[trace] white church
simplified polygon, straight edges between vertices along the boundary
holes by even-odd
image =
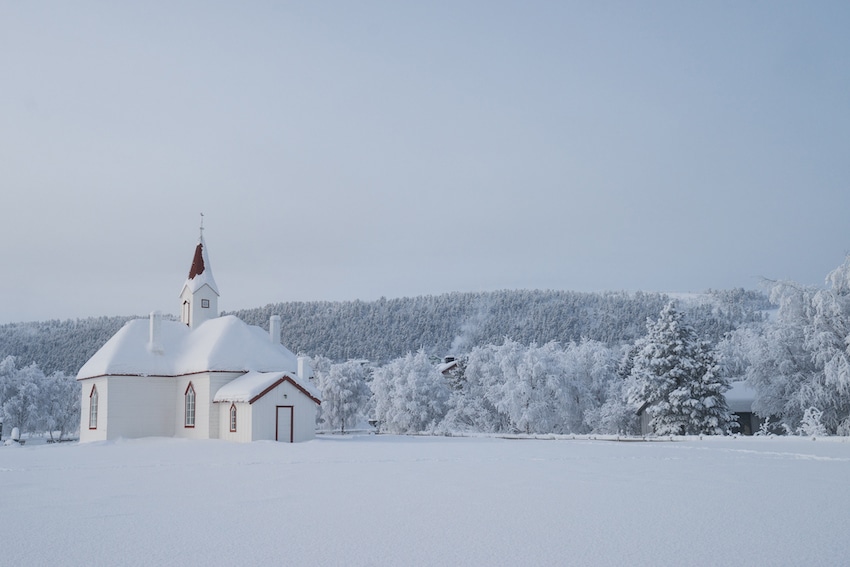
[[[219,292],[212,273],[202,230],[189,273],[180,295],[181,321],[163,320],[159,313],[152,313],[149,319],[130,320],[81,368],[77,376],[82,392],[80,442],[158,436],[206,439],[215,438],[236,441],[274,440],[284,442],[306,441],[314,438],[316,415],[321,396],[310,381],[311,369],[305,359],[299,359],[281,343],[281,321],[279,316],[271,316],[269,333],[234,316],[217,316]]]

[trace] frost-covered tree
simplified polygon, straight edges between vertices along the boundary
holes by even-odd
[[[586,413],[585,420],[592,432],[606,434],[634,435],[640,433],[640,422],[634,406],[628,397],[634,381],[629,375],[623,376],[618,372],[613,379],[607,382],[603,402],[598,407],[589,409]]]
[[[539,347],[533,344],[528,347],[506,338],[503,345],[489,348],[486,364],[472,370],[478,373],[486,403],[496,411],[493,422],[499,425],[500,430],[525,433],[539,433],[560,432],[564,430],[565,415],[564,408],[564,376],[563,351],[557,343],[551,342]]]
[[[746,377],[758,394],[753,408],[761,417],[775,416],[787,431],[799,431],[807,409],[814,408],[821,412],[822,423],[829,434],[847,430],[850,419],[850,256],[842,265],[828,275],[825,289],[816,289],[789,282],[774,282],[770,294],[771,300],[779,306],[775,319],[765,324],[759,334],[749,333],[747,350],[749,361]]]
[[[713,354],[705,343],[697,338],[692,327],[685,322],[681,313],[677,310],[674,302],[670,302],[662,310],[657,320],[648,322],[646,336],[639,341],[639,347],[635,355],[631,374],[632,382],[629,394],[629,400],[635,408],[642,407],[651,417],[649,424],[652,430],[658,435],[679,434],[724,434],[732,423],[724,395],[729,387],[728,380],[719,374]]]
[[[508,416],[513,431],[525,433],[542,433],[554,431],[558,425],[559,417],[554,396],[558,393],[560,381],[557,346],[554,342],[539,348],[535,345],[527,349],[515,341],[506,340],[504,345],[497,350],[496,360],[500,373],[489,375],[490,381],[485,391],[487,396],[500,412]]]
[[[59,432],[60,438],[77,430],[79,423],[79,413],[80,395],[79,386],[73,376],[58,372],[47,378],[35,363],[22,368],[16,368],[16,359],[10,356],[0,362],[0,412],[8,431],[17,426],[21,432],[48,432],[52,439],[55,432]]]
[[[450,391],[445,379],[429,359],[425,351],[421,350],[415,354],[409,353],[404,357],[396,359],[381,367],[375,369],[371,386],[374,398],[376,417],[382,429],[394,433],[405,433],[433,431],[445,417]]]
[[[737,427],[737,422],[728,409],[725,393],[730,389],[729,379],[723,374],[718,364],[715,353],[707,342],[701,341],[697,346],[697,368],[696,379],[685,388],[687,392],[685,405],[690,408],[691,426],[689,430],[693,433],[713,435],[721,435],[729,432],[730,428]]]
[[[850,255],[842,264],[826,277],[827,288],[813,294],[808,312],[808,323],[805,327],[806,347],[810,352],[817,371],[801,393],[801,402],[822,411],[821,420],[827,431],[834,433],[842,422],[850,417]]]
[[[739,349],[746,354],[748,361],[746,372],[747,382],[757,391],[753,406],[754,411],[763,418],[775,417],[778,424],[792,431],[797,430],[806,408],[800,394],[807,383],[811,382],[818,370],[806,347],[805,332],[807,312],[814,290],[787,283],[776,283],[771,292],[771,298],[779,307],[775,318],[760,329],[745,328],[738,330],[733,336],[740,344]]]
[[[588,411],[585,420],[588,425],[594,433],[631,435],[639,433],[639,418],[632,403],[629,399],[629,394],[633,386],[634,381],[631,377],[635,357],[640,343],[625,346],[622,350],[615,372],[615,376],[607,383],[606,391],[603,402],[599,407]]]
[[[0,412],[2,412],[2,408],[6,400],[14,394],[15,390],[15,385],[14,381],[17,370],[16,365],[16,358],[13,356],[7,356],[0,361]]]
[[[452,389],[448,404],[448,411],[439,429],[444,432],[467,432],[471,431],[486,432],[500,432],[509,430],[509,417],[497,409],[487,394],[492,385],[500,380],[501,373],[497,359],[500,347],[493,345],[476,346],[464,359],[462,380],[458,381]]]
[[[619,379],[609,383],[606,398],[602,405],[587,412],[585,420],[593,433],[627,435],[639,434],[639,418],[633,406],[629,401],[628,394],[629,383],[625,380]]]
[[[564,432],[579,433],[587,433],[594,427],[593,415],[604,405],[611,393],[612,384],[619,382],[617,374],[618,353],[601,342],[590,340],[583,340],[578,343],[570,343],[564,350],[562,360],[564,365],[561,398],[564,403]]]
[[[47,432],[51,440],[54,440],[54,433],[58,433],[58,439],[64,438],[67,434],[72,433],[78,429],[80,421],[80,388],[74,377],[61,372],[57,372],[43,379],[37,405],[38,429]]]
[[[18,427],[21,433],[34,431],[38,423],[38,417],[40,391],[44,375],[35,363],[15,371],[6,387],[6,398],[2,407],[4,415],[4,427]]]
[[[591,426],[589,415],[605,402],[611,382],[617,380],[616,367],[617,354],[602,343],[586,340],[563,347],[557,343],[550,342],[541,346],[534,344],[527,346],[506,338],[502,345],[487,345],[474,348],[465,361],[464,378],[459,388],[453,390],[449,403],[450,408],[441,427],[444,431],[471,430],[490,432],[552,433],[582,433],[590,431]]]
[[[369,401],[371,393],[367,381],[367,370],[364,361],[350,361],[342,364],[332,364],[327,371],[315,371],[318,386],[322,395],[322,403],[320,407],[320,421],[332,429],[345,433],[346,428],[352,428],[366,416]]]

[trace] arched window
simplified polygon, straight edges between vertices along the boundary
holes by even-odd
[[[90,395],[90,406],[89,425],[89,429],[97,429],[98,400],[98,393],[95,385],[93,385]]]
[[[191,428],[195,426],[195,391],[192,383],[190,382],[184,394],[184,407],[185,409],[184,416],[185,414],[184,427]]]
[[[230,432],[237,432],[237,410],[235,404],[232,404],[230,408]]]

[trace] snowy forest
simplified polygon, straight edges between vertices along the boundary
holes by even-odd
[[[735,289],[676,296],[657,293],[533,291],[462,293],[372,301],[279,303],[233,313],[247,322],[267,328],[270,314],[282,315],[284,344],[313,360],[314,379],[323,396],[318,428],[328,431],[350,431],[372,423],[382,431],[396,433],[638,434],[640,410],[645,414],[651,432],[661,435],[734,433],[738,427],[723,396],[733,382],[745,381],[757,392],[753,409],[762,420],[762,433],[850,435],[850,257],[818,289],[789,282],[766,282],[764,292]],[[129,318],[112,318],[0,325],[0,403],[6,427],[65,436],[77,429],[79,394],[72,375]]]

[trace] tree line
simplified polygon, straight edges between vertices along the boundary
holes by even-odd
[[[421,348],[434,357],[467,352],[476,345],[496,344],[507,336],[523,344],[593,340],[609,345],[630,343],[646,333],[645,319],[656,316],[669,299],[665,294],[613,292],[595,293],[530,290],[504,290],[491,292],[459,293],[372,301],[310,302],[279,303],[233,312],[245,321],[267,329],[270,315],[281,315],[283,342],[293,351],[311,355],[320,355],[337,362],[360,358],[382,364]],[[73,374],[113,335],[129,320],[137,317],[118,316],[82,319],[0,324],[0,357],[15,356],[19,367],[35,363],[47,374],[58,371]],[[770,306],[765,295],[756,291],[737,289],[707,292],[683,304],[700,333],[715,340],[744,323],[758,321]]]
[[[672,300],[646,325],[647,333],[632,343],[612,345],[589,339],[564,344],[554,341],[524,345],[507,337],[499,344],[477,345],[461,356],[438,360],[421,349],[378,366],[359,360],[336,363],[322,357],[313,360],[317,383],[323,398],[319,419],[320,427],[341,432],[369,421],[385,432],[448,434],[462,432],[546,434],[601,433],[632,435],[640,433],[638,410],[646,410],[652,432],[659,435],[722,434],[735,431],[735,423],[723,395],[730,385],[730,379],[721,372],[718,357],[710,342],[702,339]]]
[[[234,313],[247,322],[267,327],[269,315],[282,314],[284,343],[297,352],[313,356],[317,379],[325,397],[320,416],[322,427],[343,430],[370,418],[379,422],[385,430],[448,432],[454,430],[535,432],[634,432],[637,424],[631,393],[638,375],[634,369],[639,349],[652,329],[646,325],[672,306],[670,297],[657,293],[588,293],[520,290],[477,293],[461,293],[373,301],[280,303]],[[46,385],[54,375],[68,378],[129,318],[112,318],[3,325],[0,329],[0,351],[16,370],[8,374],[7,384],[18,384],[27,373],[41,377],[27,382]],[[712,345],[711,353],[738,330],[763,325],[771,305],[766,294],[738,289],[708,292],[674,301],[676,317],[683,318],[682,328],[690,329],[689,339]],[[47,430],[48,421],[18,413],[6,423],[21,423],[26,430]],[[23,399],[32,388],[18,385],[1,392],[0,404]],[[439,370],[444,356],[456,357],[456,363],[445,374]],[[682,433],[700,429],[689,422],[680,425]],[[664,404],[652,403],[651,413]],[[730,425],[720,420],[717,429]],[[690,397],[681,401],[695,405]]]
[[[765,282],[772,316],[764,316],[768,303],[741,290],[707,293],[698,304],[666,300],[653,316],[647,317],[643,333],[621,334],[616,341],[583,336],[579,340],[519,341],[509,334],[491,342],[453,342],[468,348],[448,351],[458,356],[450,368],[424,349],[414,350],[387,362],[315,360],[317,379],[324,396],[333,402],[321,408],[320,425],[330,429],[350,428],[369,416],[384,430],[392,432],[439,432],[466,431],[532,433],[637,433],[639,411],[646,415],[649,429],[656,434],[717,434],[737,431],[723,395],[734,381],[744,381],[756,391],[752,409],[762,419],[761,433],[820,435],[850,435],[850,257],[827,276],[824,289],[785,281]],[[594,313],[597,322],[618,313]]]

